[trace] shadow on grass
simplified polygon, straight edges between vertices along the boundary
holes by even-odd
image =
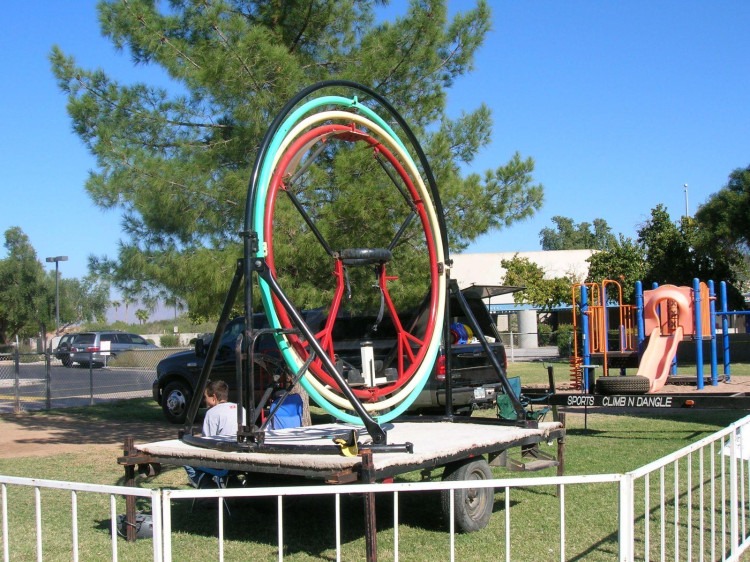
[[[334,497],[288,497],[283,499],[283,555],[291,557],[297,555],[323,560],[335,560],[336,540]],[[255,551],[254,544],[275,552],[278,546],[277,498],[262,498],[249,500],[230,500],[231,515],[224,515],[224,540],[247,544],[248,553]],[[422,540],[430,540],[431,533],[447,533],[448,525],[440,511],[439,493],[425,492],[401,496],[399,500],[399,524],[402,530],[407,526],[426,534]],[[175,542],[185,540],[186,535],[216,540],[218,533],[217,503],[213,502],[210,506],[192,506],[191,499],[173,503],[172,510],[173,546],[177,546]],[[339,542],[348,554],[361,547],[361,560],[365,557],[365,528],[363,498],[356,494],[340,496],[341,525]],[[570,560],[586,560],[592,555],[617,555],[618,536],[614,533],[604,537],[580,552],[568,552]],[[393,503],[390,495],[378,495],[376,501],[377,534],[393,531]],[[495,501],[493,517],[502,517],[505,507],[504,499]],[[110,519],[97,521],[96,529],[105,533],[110,533]],[[511,501],[512,507],[519,502]]]
[[[288,496],[282,498],[284,555],[290,556],[298,553],[325,560],[336,547],[336,506],[334,496]],[[225,512],[224,523],[224,540],[253,543],[275,549],[278,544],[278,497],[264,498],[231,498],[227,500],[229,513]],[[189,535],[214,539],[218,533],[218,501],[194,502],[190,499],[172,501],[171,519],[173,535]],[[417,492],[399,496],[399,525],[429,532],[444,532],[448,527],[441,514],[440,494],[436,492]],[[342,546],[365,540],[365,500],[364,495],[354,492],[340,495],[340,539]],[[378,533],[392,531],[394,522],[393,494],[383,493],[375,496],[376,528]],[[110,523],[108,519],[99,522],[97,528],[108,532]],[[148,503],[138,503],[136,508],[148,511]],[[297,485],[302,482],[285,480],[284,485]],[[496,503],[496,509],[504,510],[504,501]],[[263,485],[269,485],[268,479],[264,478]]]
[[[30,431],[27,439],[21,434],[14,441],[19,444],[28,443],[73,444],[96,444],[123,443],[126,436],[132,436],[138,442],[176,438],[179,427],[169,423],[165,420],[160,409],[152,400],[141,398],[102,403],[92,406],[1,416],[0,420],[10,422],[23,430]]]
[[[318,559],[328,559],[336,547],[336,505],[334,496],[288,496],[282,498],[283,547],[285,556],[302,555]],[[224,540],[260,545],[275,551],[278,545],[278,497],[260,498],[231,498],[227,500],[228,510],[224,515]],[[398,522],[401,532],[411,529],[428,537],[432,533],[447,533],[448,522],[442,513],[440,493],[432,491],[401,494],[398,499]],[[186,535],[214,539],[218,536],[218,502],[214,500],[193,503],[191,499],[172,501],[171,516],[172,532],[175,537]],[[363,557],[366,542],[365,501],[364,494],[357,493],[353,484],[352,492],[339,495],[340,541],[342,546],[355,544],[354,548],[362,548]],[[376,531],[391,536],[394,528],[394,497],[392,493],[375,494]],[[265,476],[257,485],[270,486],[274,480],[280,485],[318,484],[308,480],[280,477],[276,478]],[[494,505],[494,516],[504,512],[506,505],[504,495],[498,492]],[[109,530],[109,520],[101,522],[100,529]],[[138,509],[148,510],[147,503],[138,503]],[[511,499],[511,507],[519,502]]]

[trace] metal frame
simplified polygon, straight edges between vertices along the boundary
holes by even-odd
[[[387,443],[386,433],[364,408],[362,404],[350,390],[330,359],[323,351],[299,313],[294,307],[270,274],[264,260],[256,257],[258,250],[258,234],[253,229],[255,203],[257,199],[261,168],[273,138],[286,118],[301,101],[312,94],[326,88],[336,87],[352,89],[372,98],[398,123],[414,150],[425,174],[437,215],[440,235],[447,265],[450,265],[449,247],[443,209],[435,179],[428,161],[416,137],[404,119],[388,101],[374,90],[361,84],[344,80],[331,80],[317,83],[305,88],[287,102],[271,124],[259,148],[252,171],[245,211],[244,252],[244,264],[245,280],[251,280],[253,271],[267,282],[284,307],[292,322],[308,340],[314,353],[319,356],[327,373],[333,377],[365,426],[375,445],[383,445]],[[253,332],[252,319],[254,307],[251,283],[245,282],[244,301],[246,324],[246,340],[250,340]],[[251,384],[251,391],[254,386],[253,369],[252,362],[247,361],[243,370]],[[253,433],[253,428],[248,428],[247,437],[252,439],[257,437]]]

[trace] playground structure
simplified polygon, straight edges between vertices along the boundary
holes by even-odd
[[[605,279],[601,284],[591,283],[574,284],[572,288],[573,320],[574,333],[573,342],[573,353],[571,357],[571,381],[576,389],[584,388],[588,376],[592,371],[592,360],[601,361],[604,376],[608,375],[610,365],[623,367],[637,356],[637,343],[634,339],[634,306],[623,304],[622,288],[619,282]],[[612,349],[608,341],[609,327],[609,312],[613,309],[617,311],[618,323],[618,349]],[[617,300],[610,303],[608,288],[615,287],[617,291]],[[579,329],[578,316],[575,312],[577,305],[580,309],[580,326],[581,338],[576,337]]]
[[[711,336],[708,323],[701,323],[700,319],[708,314],[708,288],[704,283],[700,283],[697,294],[693,295],[693,290],[688,287],[679,287],[672,285],[665,285],[642,293],[641,287],[637,288],[637,299],[643,303],[641,311],[638,315],[638,332],[639,348],[643,350],[636,375],[647,378],[649,382],[648,392],[652,393],[660,391],[666,383],[673,366],[679,342],[690,335],[697,341]],[[703,325],[702,331],[697,325]],[[647,333],[648,339],[643,339]]]
[[[655,286],[650,290],[644,290],[639,280],[635,287],[635,305],[623,304],[621,285],[617,281],[605,280],[601,283],[581,283],[573,286],[573,305],[580,310],[580,342],[578,315],[573,315],[574,337],[573,354],[570,361],[571,382],[574,389],[593,393],[596,367],[601,366],[602,375],[596,382],[597,389],[603,393],[627,393],[638,394],[659,392],[669,380],[676,380],[676,359],[679,343],[684,340],[695,341],[696,369],[696,385],[699,390],[704,388],[703,341],[710,341],[710,362],[711,384],[718,385],[716,317],[722,317],[724,378],[728,383],[730,376],[728,316],[746,313],[727,311],[726,282],[720,282],[720,311],[716,310],[716,298],[713,281],[704,282],[694,279],[692,287],[680,287],[672,285]],[[636,376],[626,376],[626,368],[637,368]],[[610,375],[613,368],[619,369],[620,377]],[[612,333],[617,333],[617,345],[612,345]],[[616,288],[616,298],[611,298],[612,288]],[[618,326],[611,326],[613,318],[617,318]]]

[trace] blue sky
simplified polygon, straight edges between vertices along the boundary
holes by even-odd
[[[545,185],[545,207],[534,218],[507,229],[487,234],[468,249],[477,252],[539,250],[539,232],[555,214],[571,217],[577,222],[605,218],[616,233],[632,236],[656,204],[663,203],[676,221],[685,211],[684,184],[688,184],[689,213],[725,184],[731,170],[750,165],[750,3],[743,0],[692,1],[521,1],[492,0],[494,27],[478,57],[472,74],[458,81],[449,92],[449,111],[454,115],[486,103],[493,109],[493,143],[480,154],[471,169],[479,172],[507,162],[515,151],[536,160],[535,180]],[[0,232],[19,225],[29,237],[41,261],[47,256],[68,255],[69,261],[60,265],[64,276],[81,277],[86,274],[88,254],[115,256],[121,235],[118,213],[96,209],[82,187],[94,161],[74,134],[65,109],[66,101],[54,82],[47,57],[54,43],[85,67],[101,67],[122,81],[158,79],[158,72],[143,67],[133,70],[127,54],[119,54],[99,33],[94,0],[11,2],[4,7],[5,31],[0,37],[5,85],[0,94],[4,133],[0,137],[3,175]],[[453,0],[448,4],[453,13],[465,3]],[[403,11],[403,2],[393,2],[391,11]]]

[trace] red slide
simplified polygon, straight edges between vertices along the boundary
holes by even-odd
[[[668,378],[672,362],[675,356],[679,342],[683,339],[683,328],[679,325],[672,334],[663,336],[659,327],[654,328],[651,332],[647,347],[641,358],[637,375],[650,379],[650,386],[649,393],[655,393],[662,389]]]

